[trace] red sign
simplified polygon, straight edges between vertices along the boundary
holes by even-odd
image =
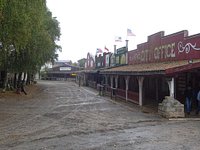
[[[191,36],[188,36],[188,31],[184,30],[185,31],[178,32],[170,35],[164,36],[164,32],[159,32],[155,34],[148,36],[148,42],[137,45],[137,49],[128,52],[128,63],[131,64],[141,63],[162,62],[171,61],[188,59],[188,60],[200,58],[200,34],[195,35]]]

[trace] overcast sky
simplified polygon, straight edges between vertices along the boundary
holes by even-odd
[[[104,49],[104,45],[113,53],[113,45],[117,43],[117,48],[125,45],[127,27],[137,36],[129,37],[129,50],[135,49],[136,45],[147,41],[147,36],[160,31],[165,31],[165,35],[171,34],[183,30],[188,30],[190,35],[200,33],[200,0],[47,0],[47,6],[60,23],[61,31],[61,38],[59,43],[62,47],[62,53],[59,53],[59,60],[71,60],[74,62],[82,58],[86,58],[88,51],[94,55],[96,54],[96,49],[99,48]],[[123,42],[114,43],[115,36],[121,36],[123,41]]]

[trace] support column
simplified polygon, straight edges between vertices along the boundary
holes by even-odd
[[[158,82],[158,78],[155,79],[156,81],[155,85],[156,83],[156,100],[158,103],[159,95],[159,89]]]
[[[107,75],[103,76],[105,77],[105,83],[107,86],[108,82],[108,76]]]
[[[126,64],[128,64],[128,40],[126,40]]]
[[[169,88],[170,93],[170,97],[174,98],[174,78],[173,77],[169,79],[167,79],[167,81]]]
[[[83,86],[86,86],[86,74],[84,72],[83,77]]]
[[[111,84],[111,88],[113,88],[113,76],[111,76],[110,79]]]
[[[114,95],[116,100],[116,93],[118,86],[118,76],[111,76],[111,86],[112,84],[111,89],[111,100]],[[115,87],[113,87],[113,86],[113,79],[114,77]]]
[[[77,81],[80,88],[81,85],[81,76],[82,75],[78,74],[78,75]]]
[[[130,76],[126,76],[125,78],[126,84],[126,102],[128,99],[128,95],[129,83]]]
[[[139,105],[142,106],[143,98],[143,85],[144,77],[138,77],[139,89]]]
[[[119,75],[115,76],[115,87],[117,90],[118,86],[118,76]]]
[[[118,53],[117,52],[116,49],[116,45],[114,45],[114,54]]]
[[[88,74],[84,73],[83,76],[83,85],[85,86],[89,86],[87,85],[88,81]]]
[[[107,92],[108,80],[108,75],[106,75],[104,76],[105,80],[105,92]]]
[[[113,94],[113,78],[115,77],[111,76],[110,79],[111,85],[111,89],[110,87],[111,92],[110,95],[112,100]]]

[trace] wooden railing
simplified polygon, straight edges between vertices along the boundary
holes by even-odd
[[[88,86],[96,89],[97,88],[96,83],[95,81],[88,81]]]
[[[135,103],[139,103],[139,93],[137,92],[128,91],[128,98],[129,100],[134,102]]]
[[[122,97],[120,98],[126,99],[126,91],[122,89],[117,89],[117,93],[116,91],[117,96]]]

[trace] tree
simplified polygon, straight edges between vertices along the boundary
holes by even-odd
[[[79,67],[84,68],[85,66],[86,59],[84,58],[79,60],[78,61]]]
[[[58,58],[57,51],[62,49],[60,46],[56,44],[60,37],[60,31],[59,22],[54,18],[53,18],[51,13],[46,6],[46,0],[21,0],[19,3],[19,0],[0,0],[0,41],[2,44],[0,60],[0,69],[6,72],[21,74],[22,72],[30,74],[35,73],[45,62],[49,61],[53,61]],[[7,78],[4,78],[5,88],[7,83]]]

